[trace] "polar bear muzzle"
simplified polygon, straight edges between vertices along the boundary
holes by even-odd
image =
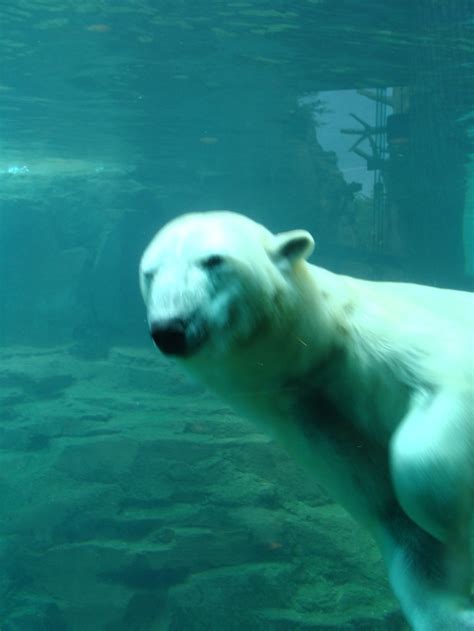
[[[163,354],[180,357],[187,357],[196,351],[205,339],[204,332],[198,333],[195,327],[191,326],[191,322],[180,318],[170,318],[168,319],[150,322],[150,334],[156,346]]]

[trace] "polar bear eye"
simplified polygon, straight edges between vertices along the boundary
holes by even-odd
[[[221,255],[215,254],[201,260],[200,263],[201,266],[206,269],[216,268],[224,263],[224,257]]]
[[[146,271],[144,272],[143,273],[143,278],[145,286],[148,287],[150,286],[153,280],[155,273],[154,271]]]

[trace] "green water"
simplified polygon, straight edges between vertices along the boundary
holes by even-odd
[[[181,211],[224,208],[243,212],[277,230],[303,227],[316,235],[314,262],[337,271],[367,278],[408,280],[446,287],[474,288],[473,164],[474,110],[474,10],[471,0],[230,0],[3,0],[0,9],[0,631],[196,631],[405,630],[377,552],[368,537],[270,441],[163,360],[150,345],[136,278],[140,253],[158,227]]]

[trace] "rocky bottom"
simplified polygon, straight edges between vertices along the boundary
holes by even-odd
[[[389,588],[378,553],[367,535],[276,445],[153,352],[139,348],[114,348],[106,359],[87,360],[71,348],[4,348],[0,353],[0,631],[272,631],[400,631],[406,628]]]

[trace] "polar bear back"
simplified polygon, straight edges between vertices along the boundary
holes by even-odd
[[[432,287],[410,283],[386,282],[373,282],[372,284],[381,295],[385,293],[389,296],[408,303],[429,312],[437,317],[449,320],[457,324],[473,328],[474,318],[474,294],[464,291]]]

